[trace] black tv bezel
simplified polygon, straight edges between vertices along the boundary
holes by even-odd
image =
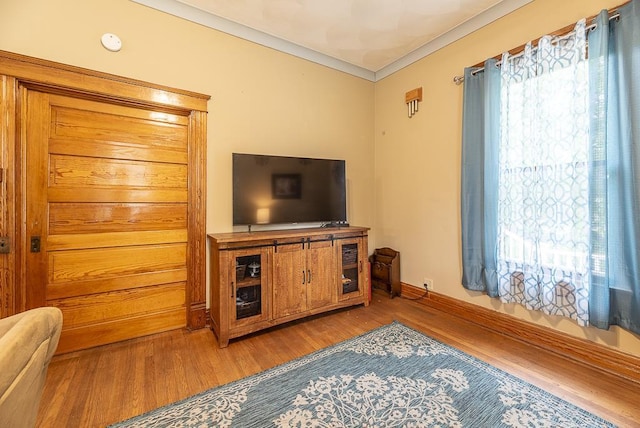
[[[308,225],[311,227],[315,225],[324,226],[348,226],[347,199],[347,182],[346,159],[341,159],[314,157],[292,156],[252,153],[246,153],[232,152],[232,225],[235,227],[250,226],[259,226],[264,227],[290,225]],[[340,219],[303,219],[299,221],[280,221],[277,219],[266,223],[236,222],[236,215],[235,211],[236,201],[236,172],[235,156],[247,156],[285,159],[295,161],[316,161],[337,162],[341,164],[342,182],[342,200],[341,207],[342,215]],[[280,195],[277,199],[296,199],[296,195]],[[275,174],[293,178],[295,174]]]

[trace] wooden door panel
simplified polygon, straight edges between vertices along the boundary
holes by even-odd
[[[167,311],[144,314],[139,316],[131,316],[113,321],[69,328],[65,327],[59,341],[57,354],[78,350],[79,343],[84,348],[92,347],[156,333],[184,327],[185,320],[184,308],[176,308]]]
[[[336,290],[337,286],[335,273],[336,271],[336,258],[337,250],[333,242],[329,241],[312,242],[307,252],[307,264],[308,268],[311,273],[311,280],[307,287],[307,301],[310,309],[329,305],[335,302]]]
[[[64,96],[50,95],[52,110],[51,117],[51,138],[76,138],[89,141],[100,140],[111,142],[124,142],[129,145],[135,145],[160,148],[164,147],[186,152],[187,148],[188,118],[185,116],[94,101],[71,98]]]
[[[26,287],[25,310],[46,305],[46,298],[45,294],[47,275],[46,259],[41,256],[46,253],[47,211],[48,207],[47,194],[48,170],[47,140],[49,135],[49,95],[35,91],[22,91],[26,98],[26,104],[27,112],[22,131],[27,140],[25,146],[26,157],[23,162],[29,172],[26,176],[26,206],[25,213],[26,231],[23,243],[26,273]],[[29,252],[30,241],[38,236],[42,243],[40,253]]]
[[[306,304],[306,266],[305,253],[301,248],[302,244],[295,244],[278,246],[273,255],[273,296],[272,300],[273,304],[273,316],[275,319],[305,311],[307,309]]]
[[[125,229],[132,232],[145,231],[161,231],[181,229],[186,233],[187,225],[187,207],[185,203],[180,204],[122,203],[49,203],[49,231],[50,235],[67,234],[83,234],[117,232]]]
[[[16,116],[17,100],[11,95],[16,93],[16,79],[0,74],[0,119],[0,159],[0,168],[2,168],[3,179],[0,185],[0,236],[8,238],[12,251],[5,254],[0,254],[0,301],[0,319],[12,315],[16,312],[16,308],[21,306],[23,302],[23,297],[21,293],[21,288],[16,286],[16,274],[19,269],[17,261],[20,260],[16,250],[16,210],[17,192],[19,188],[14,179],[16,168],[15,162],[16,158],[15,145],[11,144],[16,140],[16,125],[10,121]]]
[[[184,267],[186,256],[186,244],[155,246],[133,246],[116,248],[75,250],[69,251],[49,251],[48,261],[49,271],[48,284],[50,285],[77,280],[94,280],[168,270],[178,269]]]
[[[70,188],[51,188],[48,192],[49,201],[54,202],[67,202],[71,203],[76,202],[82,203],[99,202],[141,203],[146,202],[158,203],[167,202],[186,203],[188,200],[188,193],[187,189],[172,189],[164,190],[144,189],[122,188],[100,188],[72,187]]]
[[[49,251],[89,248],[93,248],[116,247],[134,245],[150,245],[166,243],[183,243],[186,239],[187,235],[187,231],[182,229],[176,230],[162,230],[119,232],[91,233],[83,234],[49,235],[46,245]]]
[[[89,347],[186,325],[186,296],[189,206],[189,183],[188,157],[189,119],[183,116],[85,99],[27,90],[26,169],[35,173],[27,178],[27,236],[40,236],[41,252],[27,254],[27,281],[35,285],[28,306],[54,305],[61,308],[65,317],[59,352]]]
[[[133,144],[125,142],[119,142],[72,138],[66,139],[51,138],[49,145],[50,152],[62,155],[72,155],[92,157],[102,157],[114,159],[135,159],[143,161],[165,162],[176,163],[187,163],[188,159],[188,153],[181,149],[166,148],[162,146],[142,146],[138,144]]]
[[[56,284],[48,287],[47,292],[47,297],[50,301],[79,296],[86,295],[89,289],[94,297],[100,293],[110,292],[120,290],[129,290],[162,284],[177,282],[185,282],[187,279],[187,271],[184,267],[180,269],[168,270],[157,272],[151,272],[123,277],[102,278],[98,280],[81,280]]]
[[[81,326],[93,324],[97,322],[106,322],[129,317],[133,314],[141,315],[158,310],[171,310],[181,306],[185,298],[184,283],[173,283],[159,286],[141,288],[134,291],[126,290],[106,293],[102,293],[98,295],[82,296],[57,300],[50,300],[50,304],[54,305],[62,310],[65,322],[75,326]]]
[[[187,165],[159,163],[139,161],[83,157],[62,155],[50,155],[49,160],[49,184],[50,188],[61,187],[89,187],[93,186],[112,187],[126,186],[142,188],[187,188]]]

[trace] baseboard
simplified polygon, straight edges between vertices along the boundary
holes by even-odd
[[[483,326],[486,328],[576,361],[636,382],[640,384],[640,358],[587,340],[578,338],[552,329],[545,328],[536,324],[525,321],[510,315],[491,310],[486,308],[430,291],[427,297],[418,301],[422,304],[435,308]],[[401,295],[410,298],[416,298],[424,294],[425,290],[403,283]]]

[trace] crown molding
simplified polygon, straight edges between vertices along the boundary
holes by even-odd
[[[489,24],[506,15],[533,1],[534,0],[505,0],[488,9],[457,26],[417,49],[379,70],[375,74],[375,81],[380,80],[400,70],[446,46]]]
[[[176,0],[131,0],[131,1],[222,32],[322,65],[374,82],[378,81],[446,46],[482,27],[533,1],[534,0],[505,0],[477,15],[403,57],[376,71],[367,69],[335,58],[260,31],[248,27],[209,13]]]

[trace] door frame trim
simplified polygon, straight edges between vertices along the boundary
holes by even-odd
[[[3,224],[0,228],[0,234],[8,236],[14,247],[10,254],[0,254],[0,292],[5,303],[0,308],[0,318],[26,310],[26,275],[23,271],[24,261],[22,227],[25,213],[22,208],[25,197],[21,171],[24,158],[20,132],[21,109],[25,107],[21,98],[21,86],[36,86],[49,92],[78,95],[115,103],[180,113],[189,118],[188,149],[189,156],[188,177],[188,213],[186,309],[187,329],[204,328],[206,320],[206,157],[207,135],[207,104],[210,96],[110,74],[13,53],[0,50],[0,152],[0,166],[4,171],[0,194]]]

